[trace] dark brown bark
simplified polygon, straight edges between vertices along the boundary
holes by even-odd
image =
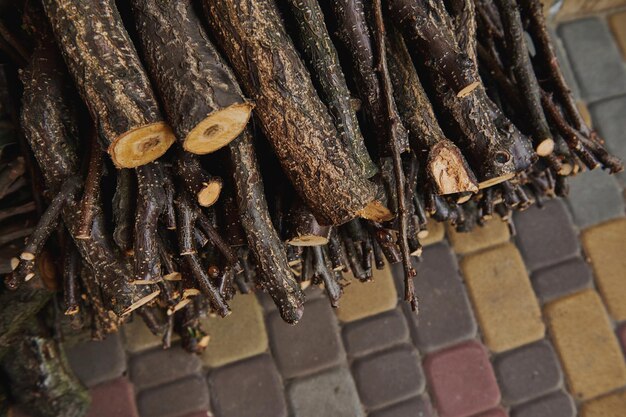
[[[133,229],[134,213],[134,202],[136,198],[136,187],[134,175],[134,171],[130,169],[121,169],[116,172],[116,187],[113,199],[113,218],[114,226],[113,239],[118,247],[125,253],[132,249],[133,241],[132,233]]]
[[[217,201],[220,195],[223,185],[221,178],[212,176],[203,169],[198,158],[188,152],[180,151],[176,163],[176,171],[178,176],[189,193],[194,196],[200,205],[204,207],[209,207]]]
[[[100,181],[103,174],[104,164],[102,152],[98,143],[97,138],[93,134],[91,147],[88,173],[85,183],[83,195],[80,205],[80,217],[77,238],[81,239],[85,239],[89,237],[91,230],[91,224],[93,221],[93,208],[100,199]]]
[[[297,191],[322,224],[339,224],[358,216],[380,218],[387,218],[390,213],[375,200],[375,188],[360,175],[352,157],[342,144],[326,109],[318,98],[308,73],[286,33],[274,4],[268,0],[241,3],[233,0],[205,1],[212,31],[233,67],[244,90],[256,104],[256,114],[285,172]]]
[[[248,121],[253,106],[243,98],[232,74],[204,32],[200,21],[193,9],[192,0],[169,1],[151,0],[131,0],[144,59],[151,77],[162,99],[165,112],[185,150],[198,154],[210,153],[226,145],[241,133]]]
[[[323,246],[315,246],[310,248],[313,259],[312,260],[313,273],[316,278],[322,280],[324,284],[324,287],[332,307],[339,307],[339,300],[342,294],[342,288],[337,279],[337,274],[333,269],[324,252]]]
[[[296,24],[296,44],[304,57],[321,98],[327,106],[336,128],[344,145],[354,156],[361,173],[364,177],[369,178],[376,174],[377,170],[376,166],[371,159],[360,131],[358,122],[344,75],[341,69],[336,49],[332,42],[324,21],[324,16],[317,0],[288,0],[291,15]]]
[[[131,41],[124,27],[113,0],[43,0],[45,10],[74,81],[96,124],[97,131],[117,167],[126,168],[143,165],[163,155],[174,141],[174,135],[161,116],[156,99]],[[119,82],[124,79],[123,87]]]

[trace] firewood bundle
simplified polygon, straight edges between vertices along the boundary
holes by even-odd
[[[173,332],[180,333],[184,347],[195,352],[205,349],[208,339],[199,324],[205,314],[228,315],[230,298],[257,289],[270,294],[285,322],[296,323],[302,316],[305,284],[323,285],[332,305],[338,306],[348,271],[359,281],[371,280],[373,268],[401,262],[405,273],[405,299],[417,308],[412,257],[419,257],[429,218],[465,232],[495,216],[509,222],[512,212],[567,193],[566,177],[588,169],[622,170],[621,162],[606,151],[602,140],[585,122],[559,68],[539,0],[253,0],[163,0],[29,0],[20,10],[22,27],[2,26],[2,46],[9,73],[19,67],[21,132],[36,163],[32,179],[47,208],[14,260],[4,283],[13,292],[40,278],[36,270],[50,247],[56,248],[61,315],[76,326],[90,326],[96,338],[114,330],[132,314],[141,317],[168,345]]]

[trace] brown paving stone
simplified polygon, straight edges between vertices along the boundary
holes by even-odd
[[[528,277],[521,257],[515,246],[509,243],[475,254],[465,257],[460,264],[486,344],[494,352],[500,352],[518,347],[543,338],[545,330],[539,306]]]
[[[268,350],[268,341],[262,309],[254,294],[236,296],[229,302],[232,313],[225,318],[217,317],[209,317],[202,321],[203,327],[211,337],[209,345],[202,355],[202,360],[205,365],[212,367],[217,367],[263,353]]]
[[[612,317],[618,321],[626,320],[626,280],[623,275],[626,270],[626,218],[618,219],[584,230],[581,237],[584,249],[590,260],[595,276],[597,286],[605,302]]]
[[[510,413],[511,417],[576,417],[576,408],[573,400],[568,394],[562,391],[558,391],[528,403],[523,404],[511,410]]]
[[[422,395],[408,400],[368,414],[368,417],[435,417],[435,414],[429,399],[426,395]]]
[[[362,404],[369,409],[381,408],[387,405],[408,399],[421,393],[424,389],[425,381],[417,351],[412,346],[404,345],[357,360],[352,367],[352,371]]]
[[[444,238],[445,232],[445,228],[443,224],[434,220],[429,218],[427,225],[428,235],[424,238],[420,239],[420,243],[424,246],[432,245],[432,244],[440,242]]]
[[[138,417],[138,413],[135,398],[134,390],[127,378],[122,377],[99,385],[90,390],[91,398],[91,406],[86,417]]]
[[[129,375],[133,383],[138,390],[141,390],[173,381],[201,371],[202,366],[201,362],[197,356],[189,353],[179,346],[173,346],[172,348],[164,350],[159,348],[132,357],[129,363]]]
[[[472,232],[466,233],[460,233],[455,231],[453,227],[448,226],[447,230],[448,238],[455,252],[461,254],[465,254],[478,251],[484,249],[509,241],[510,237],[510,233],[507,223],[496,218],[486,222],[484,226],[475,228]]]
[[[208,378],[214,411],[216,417],[255,417],[259,416],[278,417],[283,417],[287,416],[287,411],[282,382],[274,364],[269,355],[262,355],[245,361],[238,362],[211,372]]]
[[[185,416],[182,417],[214,417],[214,415],[209,411],[197,411],[199,412],[194,412],[190,414],[186,414]]]
[[[122,327],[122,331],[125,350],[131,353],[136,353],[144,350],[148,350],[162,345],[162,341],[161,337],[153,334],[148,328],[139,316],[135,316],[132,322],[124,324]],[[179,336],[175,332],[172,336],[172,342],[179,340]]]
[[[270,336],[271,349],[281,374],[286,378],[290,378],[316,372],[342,363],[345,359],[345,355],[341,341],[340,332],[335,315],[327,299],[317,299],[307,304],[303,317],[296,326],[284,322],[276,310],[268,315],[268,328]]]
[[[537,295],[542,302],[547,302],[573,293],[590,287],[593,279],[591,269],[587,263],[581,258],[577,257],[559,264],[546,268],[535,271],[532,275],[532,283]]]
[[[396,309],[389,312],[384,313],[365,319],[350,323],[342,329],[343,338],[346,351],[350,356],[355,357],[361,356],[391,347],[400,343],[408,341],[409,337],[409,330],[405,318],[400,309]]]
[[[439,413],[440,417],[468,417],[494,408],[500,403],[500,394],[494,373],[486,351],[482,345],[475,341],[470,341],[435,353],[428,356],[424,363],[424,367],[433,400]]]
[[[614,14],[610,16],[609,21],[611,29],[619,47],[621,51],[623,58],[626,59],[626,11],[622,11]]]
[[[90,387],[112,379],[120,377],[126,370],[126,359],[119,334],[109,334],[103,341],[89,341],[77,344],[67,349],[66,352],[68,360],[72,369],[76,375],[86,386]]]
[[[193,376],[188,378],[180,380],[164,385],[140,392],[137,399],[137,402],[141,417],[179,417],[194,412],[207,409],[210,402],[208,388],[204,378],[197,376]]]
[[[349,322],[361,319],[381,313],[395,308],[398,301],[398,297],[392,275],[388,265],[382,270],[374,269],[372,281],[363,283],[355,279],[349,274],[347,275],[350,284],[344,288],[344,293],[336,310],[337,316],[341,322]]]
[[[581,417],[622,417],[626,416],[626,391],[622,391],[614,394],[607,395],[583,404],[581,412]]]
[[[508,416],[507,412],[503,409],[502,408],[498,408],[496,409],[490,410],[486,412],[479,415],[473,417],[508,417]]]
[[[545,308],[546,318],[558,353],[565,372],[570,390],[575,397],[580,400],[587,400],[598,396],[620,387],[626,384],[626,366],[623,356],[603,305],[597,293],[592,290],[587,290],[553,302]]]

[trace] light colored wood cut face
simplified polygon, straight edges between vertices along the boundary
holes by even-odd
[[[210,182],[203,188],[197,193],[197,199],[199,204],[204,207],[209,207],[215,203],[218,199],[222,188],[222,184],[219,180]]]
[[[437,187],[438,193],[442,195],[464,192],[477,192],[478,188],[473,179],[467,171],[465,162],[460,159],[460,153],[455,152],[444,146],[439,147],[435,146],[432,151],[432,155],[429,162],[429,171]]]
[[[394,218],[394,214],[386,207],[378,201],[374,200],[375,201],[370,202],[366,207],[357,213],[358,216],[368,220],[371,220],[379,222],[386,221],[390,220]]]
[[[287,241],[288,244],[294,246],[315,246],[324,245],[328,243],[328,239],[325,237],[314,235],[303,235],[296,238]]]
[[[144,165],[157,159],[163,155],[175,141],[175,136],[169,126],[163,122],[159,122],[134,129],[118,137],[110,146],[108,151],[116,167],[121,168],[132,168]]]
[[[226,108],[212,113],[191,130],[184,141],[183,146],[186,151],[196,154],[207,154],[215,151],[227,145],[241,133],[245,127],[250,117],[253,106],[247,102],[230,106]]]
[[[477,88],[480,84],[477,80],[468,85],[462,89],[457,93],[457,97],[462,98],[467,96],[468,95]]]
[[[542,156],[547,156],[551,154],[554,150],[555,145],[554,140],[550,138],[547,138],[540,142],[541,143],[537,146],[536,151],[537,155]]]

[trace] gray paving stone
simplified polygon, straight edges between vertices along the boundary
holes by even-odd
[[[411,399],[374,412],[369,414],[368,417],[436,417],[429,399],[425,394]]]
[[[180,417],[195,411],[208,410],[210,401],[208,388],[204,378],[200,376],[194,376],[177,381],[151,389],[140,392],[137,401],[139,412],[142,417]]]
[[[583,228],[597,224],[617,217],[624,216],[625,209],[622,194],[622,190],[616,178],[605,171],[597,169],[596,170],[583,173],[574,177],[569,180],[570,188],[569,195],[567,199],[568,205],[573,214],[574,221],[579,227]]]
[[[419,316],[415,314],[405,307],[407,318],[412,328],[415,343],[422,352],[429,352],[475,337],[477,327],[466,291],[463,283],[459,275],[455,259],[446,243],[441,243],[425,249],[422,262],[414,264],[418,272],[415,282],[415,289],[419,299]]]
[[[269,355],[261,355],[254,358],[227,366],[213,371],[208,377],[215,417],[253,417],[262,416],[283,417],[287,415],[287,411],[282,382],[275,366]]]
[[[560,391],[514,408],[510,413],[511,417],[576,417],[576,408],[572,399],[567,393]]]
[[[346,351],[352,357],[362,356],[380,350],[385,349],[403,342],[407,341],[409,337],[409,330],[403,314],[400,308],[392,311],[363,319],[349,324],[343,327],[343,338]]]
[[[327,299],[316,299],[307,304],[303,317],[297,325],[293,326],[285,323],[276,310],[268,315],[268,331],[270,335],[270,345],[280,372],[286,378],[290,378],[316,372],[342,363],[346,359],[340,336],[340,332],[335,315]]]
[[[98,384],[121,376],[126,371],[126,359],[120,338],[118,334],[110,334],[102,341],[90,341],[77,344],[67,349],[66,353],[71,367],[76,375],[86,386],[91,387]]]
[[[531,278],[534,290],[540,300],[545,303],[552,300],[572,293],[590,286],[592,281],[592,273],[588,264],[581,258],[575,258],[550,267],[538,270],[533,273]]]
[[[594,123],[594,127],[602,138],[606,141],[607,148],[614,154],[622,159],[622,161],[626,161],[626,117],[623,116],[626,114],[626,96],[623,96],[615,98],[601,101],[601,102],[591,104],[589,107]],[[626,174],[623,172],[616,176],[621,183],[622,187],[626,187]]]
[[[406,345],[393,348],[358,360],[353,363],[352,370],[361,400],[364,406],[369,409],[380,408],[393,403],[398,402],[419,394],[425,389],[425,378],[421,368],[420,359],[416,350],[412,346]]]
[[[543,340],[517,349],[498,356],[494,362],[494,368],[499,384],[503,403],[510,405],[526,402],[556,390],[562,382],[562,373],[555,353],[552,347],[547,341]]]
[[[558,36],[554,29],[549,28],[549,33],[551,37],[552,42],[554,46],[556,54],[561,70],[570,89],[574,97],[580,98],[580,90],[577,83],[570,61],[562,41]]]
[[[266,293],[260,291],[256,293],[258,299],[264,310],[268,313],[277,310],[276,306],[271,297]],[[324,290],[316,286],[310,286],[305,289],[304,293],[306,298],[305,305],[314,300],[320,298],[326,297]]]
[[[179,346],[173,346],[172,348],[164,350],[159,348],[132,357],[129,364],[129,372],[130,378],[134,385],[140,390],[167,383],[200,372],[202,367],[201,362],[197,356],[187,352]]]
[[[516,240],[528,269],[532,271],[555,264],[574,257],[580,252],[579,243],[568,212],[560,198],[546,202],[544,208],[533,207],[523,212],[515,213],[514,220],[517,232]]]
[[[364,417],[364,413],[350,372],[344,368],[339,368],[325,372],[306,378],[294,381],[288,388],[288,396],[292,411],[293,417]]]
[[[558,32],[562,39],[579,85],[583,97],[589,101],[593,101],[626,93],[626,72],[622,60],[621,55],[605,22],[597,18],[586,18],[567,23],[560,26]]]

